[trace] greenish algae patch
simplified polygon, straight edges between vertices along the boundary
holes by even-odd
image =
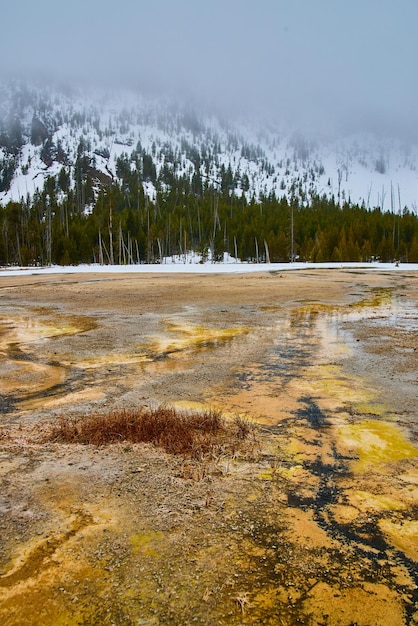
[[[388,418],[390,412],[387,406],[384,405],[377,402],[376,403],[370,402],[363,402],[361,403],[356,403],[355,406],[356,411],[365,415],[370,415]]]
[[[14,614],[15,623],[29,624],[33,626],[78,626],[82,624],[88,624],[92,626],[109,623],[112,617],[112,613],[103,608],[104,601],[113,591],[110,581],[102,575],[98,576],[97,567],[85,566],[76,571],[76,580],[62,576],[58,569],[55,573],[56,578],[42,582],[46,585],[27,589],[21,595],[20,591],[11,598],[12,607],[8,607]]]
[[[151,362],[151,359],[143,354],[121,353],[111,353],[93,357],[81,360],[81,359],[74,362],[70,361],[65,362],[66,364],[74,366],[82,370],[97,369],[104,367],[132,365],[136,365]]]
[[[133,548],[134,553],[140,553],[149,556],[153,555],[157,553],[158,544],[162,541],[164,537],[163,533],[158,531],[148,530],[132,535],[130,540]]]
[[[274,474],[274,473],[273,469],[269,469],[258,473],[257,478],[260,480],[269,481],[273,480]]]
[[[315,302],[311,302],[299,307],[293,312],[292,320],[305,317],[315,317],[321,314],[332,314],[338,311],[340,307],[337,305]]]
[[[363,308],[378,308],[383,306],[392,304],[393,300],[393,292],[392,288],[377,287],[371,289],[371,294],[369,298],[361,300],[348,306],[360,309]]]
[[[68,335],[74,335],[96,328],[96,322],[88,317],[60,314],[50,310],[40,312],[36,311],[26,311],[22,313],[18,312],[13,315],[8,317],[4,316],[0,318],[0,330],[3,337],[3,343],[8,344],[13,343],[24,344],[28,344],[46,339],[55,338]]]
[[[350,499],[359,509],[364,510],[365,508],[369,511],[373,509],[379,511],[398,511],[405,510],[406,507],[404,503],[396,499],[386,495],[374,494],[364,491],[355,491],[350,497]]]
[[[225,343],[239,336],[248,334],[249,328],[244,326],[240,326],[231,328],[223,328],[219,329],[207,327],[202,325],[185,324],[181,324],[174,322],[167,322],[166,326],[169,334],[155,340],[152,346],[153,352],[165,355],[178,352],[191,348],[198,349],[196,348],[214,347],[219,344]],[[178,334],[178,338],[172,338],[170,334]]]
[[[364,382],[360,377],[348,376],[344,375],[340,366],[332,364],[320,364],[310,368],[310,378],[308,383],[314,393],[319,393],[329,399],[334,399],[343,404],[361,402],[365,404],[373,401],[374,397],[374,393],[365,387]]]
[[[281,466],[277,468],[276,473],[286,480],[292,480],[299,477],[300,474],[304,472],[304,469],[302,465],[292,465],[290,466]]]
[[[0,574],[0,589],[12,587],[17,584],[28,579],[32,578],[37,575],[50,565],[51,557],[57,552],[60,547],[71,539],[78,533],[94,523],[93,517],[87,512],[79,511],[72,523],[70,527],[63,532],[49,536],[46,540],[36,541],[22,548],[21,553],[12,561],[11,565],[6,572]]]
[[[369,465],[374,465],[395,462],[407,459],[418,457],[418,450],[413,444],[406,440],[397,427],[386,422],[382,422],[375,420],[371,420],[356,424],[347,425],[339,428],[338,431],[340,437],[345,446],[353,448],[358,456],[359,460],[353,463],[353,470],[359,472],[364,472]]]
[[[415,561],[418,561],[418,520],[404,520],[397,522],[386,519],[381,519],[379,522],[379,527],[389,542],[406,554],[410,558]]]

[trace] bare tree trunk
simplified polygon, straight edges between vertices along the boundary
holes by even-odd
[[[65,233],[68,238],[69,234],[69,230],[68,215],[68,205],[66,201],[65,203]]]
[[[114,265],[113,244],[112,222],[112,208],[110,204],[109,217],[109,239],[110,259],[110,265]]]
[[[291,209],[291,260],[290,258],[291,263],[293,263],[294,257],[294,209],[293,204],[292,202]]]
[[[47,235],[46,239],[47,257],[47,265],[50,266],[52,262],[52,224],[51,207],[49,203],[48,202],[47,213]]]
[[[367,209],[370,209],[370,199],[372,188],[372,184],[371,184],[368,192],[367,205]]]
[[[133,249],[133,241],[128,232],[128,255],[129,257],[128,262],[133,265],[134,264]]]
[[[384,186],[382,186],[381,204],[381,209],[383,213],[384,210],[384,205],[386,193],[385,192]]]
[[[157,241],[159,252],[160,263],[162,264],[163,262],[163,257],[161,243],[160,238],[157,238]]]
[[[124,244],[124,242],[122,229],[121,224],[121,222],[119,222],[119,265],[126,265],[125,242]]]
[[[338,202],[340,205],[341,191],[341,185],[343,173],[341,169],[338,169]]]
[[[270,260],[269,251],[268,245],[266,240],[264,240],[265,249],[266,255],[266,263],[270,264]]]
[[[106,246],[103,239],[102,240],[102,246],[106,255],[108,265],[109,263],[110,265],[110,256]]]
[[[22,260],[20,247],[19,236],[17,230],[16,231],[16,235],[17,251],[17,255],[18,265],[21,266],[22,266]]]
[[[102,265],[103,265],[103,254],[102,243],[101,232],[99,228],[99,264]]]
[[[391,182],[391,211],[393,215],[393,225],[392,242],[394,248],[395,246],[395,242],[396,222],[396,216],[394,210],[394,195],[392,181]]]
[[[8,229],[7,218],[5,218],[3,224],[2,233],[5,244],[6,256],[6,265],[10,264],[9,263],[9,248]]]
[[[213,240],[215,240],[217,225],[220,229],[220,225],[218,213],[218,198],[216,195],[215,199],[214,210],[214,217],[213,236]]]
[[[199,246],[201,245],[201,241],[202,237],[201,232],[201,228],[200,215],[199,204],[197,208],[198,222],[198,230],[199,242]]]
[[[400,242],[400,221],[402,213],[401,202],[401,200],[400,187],[398,183],[398,197],[399,207],[398,226],[398,248],[399,250]]]

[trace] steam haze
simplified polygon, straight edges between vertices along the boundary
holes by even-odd
[[[416,32],[418,21],[418,0],[314,0],[213,0],[209,2],[190,0],[119,1],[77,0],[70,2],[15,0],[2,6],[2,37],[0,41],[0,68],[4,77],[39,76],[103,83],[116,88],[122,85],[186,95],[230,112],[252,110],[265,114],[320,125],[331,123],[357,128],[371,125],[384,130],[415,134],[418,123],[418,39]]]

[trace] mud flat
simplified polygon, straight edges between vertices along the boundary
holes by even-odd
[[[98,275],[94,274],[0,277],[0,623],[6,626],[211,624],[417,625],[418,494],[417,393],[418,316],[418,275],[414,272],[376,272],[341,270],[311,270],[283,273],[216,275]],[[165,403],[183,408],[220,408],[226,417],[240,414],[254,421],[257,440],[242,452],[221,454],[200,462],[167,454],[152,445],[120,443],[98,448],[73,444],[41,443],[42,435],[56,419],[137,406],[153,406]]]

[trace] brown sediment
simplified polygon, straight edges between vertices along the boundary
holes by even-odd
[[[52,557],[63,544],[82,531],[85,527],[93,522],[92,517],[84,512],[79,512],[70,528],[60,534],[51,535],[46,539],[35,543],[30,549],[26,549],[19,557],[10,569],[0,576],[0,588],[6,587],[12,587],[29,579],[33,579],[48,566]]]
[[[91,319],[77,315],[65,315],[53,309],[42,308],[34,305],[26,308],[15,307],[11,313],[6,309],[2,314],[0,310],[0,335],[1,339],[0,360],[0,394],[10,398],[14,404],[18,404],[22,408],[41,408],[55,396],[59,395],[67,377],[67,368],[64,362],[58,360],[57,353],[50,354],[49,360],[43,358],[42,351],[43,345],[56,339],[62,337],[78,335],[94,328],[95,322]]]
[[[413,273],[378,273],[312,270],[301,273],[221,276],[183,275],[96,275],[1,278],[2,304],[0,311],[0,483],[0,622],[6,625],[50,626],[80,624],[257,624],[417,624],[416,594],[418,470],[416,439],[416,357],[418,330],[418,280]],[[244,452],[220,451],[203,466],[148,445],[125,442],[105,447],[39,443],[43,428],[58,417],[88,415],[107,410],[162,404],[186,408],[219,408],[226,416],[240,413],[256,422],[257,444]]]

